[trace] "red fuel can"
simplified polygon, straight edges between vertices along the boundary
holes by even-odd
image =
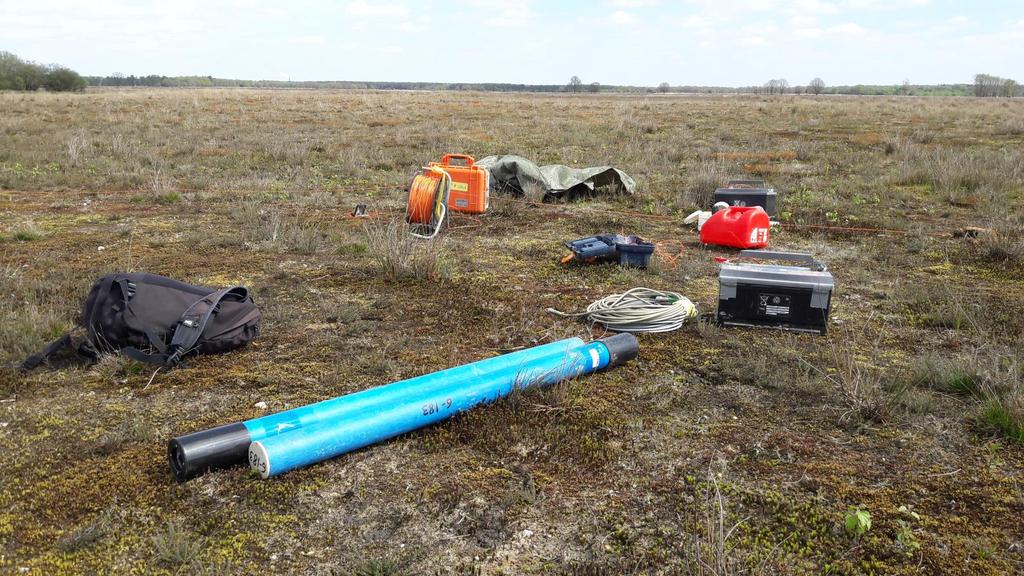
[[[738,206],[731,206],[722,209],[712,215],[704,224],[700,232],[700,239],[702,243],[743,249],[752,249],[763,248],[768,245],[770,224],[769,216],[761,206],[742,207]]]

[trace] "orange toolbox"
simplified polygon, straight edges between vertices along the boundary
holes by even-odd
[[[483,214],[489,207],[489,170],[475,165],[475,161],[471,156],[463,154],[445,154],[439,162],[431,162],[428,166],[442,169],[450,175],[451,181],[448,204],[449,209],[456,212],[472,214]],[[462,162],[458,164],[452,164],[453,160]]]

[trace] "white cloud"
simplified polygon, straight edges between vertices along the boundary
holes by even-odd
[[[793,30],[793,35],[802,38],[818,38],[822,36],[823,30],[817,27],[806,27],[802,28],[798,28]]]
[[[680,26],[684,28],[705,28],[710,26],[711,22],[706,18],[700,16],[692,15],[687,17],[680,22]]]
[[[829,2],[824,2],[820,0],[795,0],[790,7],[800,14],[835,14],[839,12],[839,8],[836,4]]]
[[[818,24],[818,18],[813,16],[793,16],[788,21],[790,28],[805,28],[816,27]]]
[[[868,31],[858,24],[853,22],[845,23],[830,27],[825,30],[830,35],[849,38],[857,38],[865,36]]]
[[[791,17],[787,24],[795,38],[820,38],[824,34],[824,30],[816,16],[799,15]]]
[[[778,25],[772,21],[763,21],[761,22],[753,23],[740,28],[740,31],[749,36],[774,35],[780,32]]]
[[[629,12],[618,10],[609,15],[608,22],[615,25],[632,26],[638,22],[637,16]]]
[[[320,35],[304,35],[302,36],[294,36],[288,39],[292,44],[303,45],[323,45],[326,41],[325,37]]]
[[[764,47],[770,44],[769,43],[768,40],[763,37],[759,36],[743,36],[739,41],[739,45],[747,47]]]
[[[532,0],[463,0],[464,3],[486,18],[486,22],[492,26],[504,28],[523,28],[531,25],[536,21],[538,16],[533,6]]]
[[[65,38],[100,38],[125,50],[157,50],[160,44],[185,37],[197,37],[214,31],[217,25],[214,20],[231,15],[217,10],[204,10],[186,1],[176,8],[162,3],[134,4],[109,0],[104,2],[62,2],[58,0],[43,0],[33,3],[27,3],[15,10],[1,14],[3,40],[28,40],[58,44]]]
[[[661,0],[608,0],[607,4],[614,7],[631,9],[660,6],[662,4]]]
[[[906,7],[925,6],[929,4],[931,0],[847,0],[849,6],[859,9],[873,9],[892,10]]]
[[[971,19],[961,15],[952,17],[942,22],[931,27],[932,31],[943,34],[960,31],[974,24]]]
[[[408,15],[408,8],[400,4],[385,4],[371,3],[364,0],[352,0],[346,4],[346,10],[349,14],[361,17],[401,17]]]
[[[690,4],[700,7],[701,11],[705,14],[719,16],[745,14],[753,12],[774,11],[778,10],[788,4],[779,0],[688,0]]]
[[[430,29],[432,21],[431,15],[429,13],[425,14],[421,14],[414,18],[400,23],[398,26],[398,30],[408,33],[413,32],[421,32]]]

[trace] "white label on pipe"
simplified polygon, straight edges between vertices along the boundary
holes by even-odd
[[[591,357],[592,363],[592,369],[596,370],[599,366],[600,362],[600,356],[596,349],[591,348],[589,351]]]
[[[269,456],[261,443],[257,442],[250,443],[249,454],[249,462],[252,469],[259,473],[262,478],[268,478],[270,470]]]

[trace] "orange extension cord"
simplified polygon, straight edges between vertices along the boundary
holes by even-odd
[[[410,223],[429,224],[432,217],[437,190],[441,183],[439,178],[434,178],[425,174],[419,174],[414,179],[410,188],[407,209],[407,218]]]
[[[432,238],[437,235],[444,221],[447,210],[448,195],[451,187],[451,177],[445,170],[435,167],[425,167],[424,173],[416,175],[410,187],[405,219],[411,224],[415,224],[424,233],[412,232],[414,236],[427,239]]]

